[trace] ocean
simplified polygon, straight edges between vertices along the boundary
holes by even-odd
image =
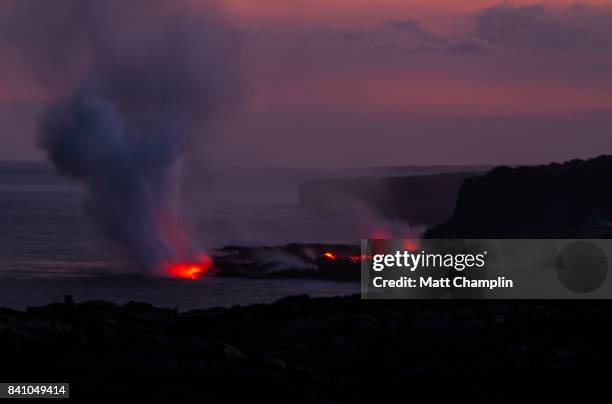
[[[51,166],[44,163],[2,162],[0,166],[0,306],[22,309],[27,306],[40,305],[62,300],[64,295],[71,294],[76,301],[93,300],[106,300],[118,303],[141,301],[164,307],[178,308],[182,310],[255,303],[266,303],[288,295],[307,294],[314,296],[344,295],[359,292],[359,284],[327,281],[290,279],[261,280],[206,277],[196,281],[172,279],[147,278],[141,275],[136,267],[118,254],[116,249],[97,233],[84,213],[85,190],[78,184],[56,174]],[[292,242],[339,243],[358,244],[360,239],[367,236],[370,223],[364,223],[358,216],[331,217],[327,214],[298,207],[298,188],[301,183],[318,179],[419,174],[437,171],[416,170],[408,168],[386,169],[340,169],[334,170],[287,168],[259,168],[247,167],[211,171],[203,180],[203,191],[206,202],[198,216],[196,236],[204,249],[233,245],[280,245]]]

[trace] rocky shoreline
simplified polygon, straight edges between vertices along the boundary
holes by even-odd
[[[360,281],[361,250],[359,245],[331,244],[306,244],[293,243],[281,246],[268,246],[254,247],[228,246],[213,251],[212,255],[217,276],[257,279],[292,278],[304,278],[356,282]]]
[[[520,402],[538,399],[561,402],[595,402],[607,385],[595,383],[587,391],[580,388],[579,380],[589,377],[594,383],[607,373],[599,373],[612,357],[611,337],[612,301],[541,302],[527,301],[365,301],[358,297],[314,298],[295,295],[270,304],[180,312],[140,303],[121,305],[98,301],[74,304],[68,296],[65,302],[19,311],[0,309],[0,335],[1,379],[7,381],[71,382],[71,398],[85,402],[107,402],[111,399],[134,399],[158,402],[243,402],[254,400],[269,403],[292,402],[318,403],[351,402],[409,402],[418,394],[433,400],[447,399],[453,402]]]

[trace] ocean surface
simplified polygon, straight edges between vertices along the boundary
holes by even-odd
[[[342,295],[359,292],[359,284],[311,280],[257,280],[208,277],[198,280],[156,279],[143,277],[135,266],[121,256],[113,246],[93,229],[83,209],[86,192],[79,184],[58,176],[50,165],[42,163],[0,162],[0,306],[20,308],[62,300],[65,294],[71,294],[76,301],[104,299],[115,302],[142,301],[165,307],[187,309],[269,302],[288,295],[307,294],[314,296]],[[206,203],[197,214],[197,242],[207,249],[229,245],[280,245],[292,242],[338,242],[356,244],[376,226],[394,226],[388,223],[377,223],[377,219],[356,212],[338,217],[298,208],[298,185],[316,179],[420,174],[439,171],[407,168],[318,170],[279,168],[250,168],[211,170],[201,182]]]

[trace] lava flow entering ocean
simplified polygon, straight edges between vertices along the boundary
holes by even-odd
[[[206,254],[202,254],[197,261],[173,262],[165,265],[166,273],[171,277],[195,280],[200,278],[212,268],[213,262],[211,258]]]
[[[366,255],[342,255],[336,252],[328,251],[326,251],[322,254],[325,259],[330,261],[343,260],[348,260],[352,262],[359,262],[362,260],[367,259],[370,257]]]

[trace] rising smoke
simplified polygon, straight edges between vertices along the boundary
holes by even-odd
[[[88,190],[87,211],[94,224],[109,238],[124,249],[148,273],[157,272],[163,262],[186,258],[196,250],[179,230],[180,214],[181,175],[188,171],[189,157],[211,120],[237,101],[239,82],[236,36],[223,19],[218,7],[210,1],[154,0],[16,0],[5,3],[0,20],[0,41],[11,48],[20,64],[43,88],[48,101],[40,121],[40,144],[60,173],[80,181]]]

